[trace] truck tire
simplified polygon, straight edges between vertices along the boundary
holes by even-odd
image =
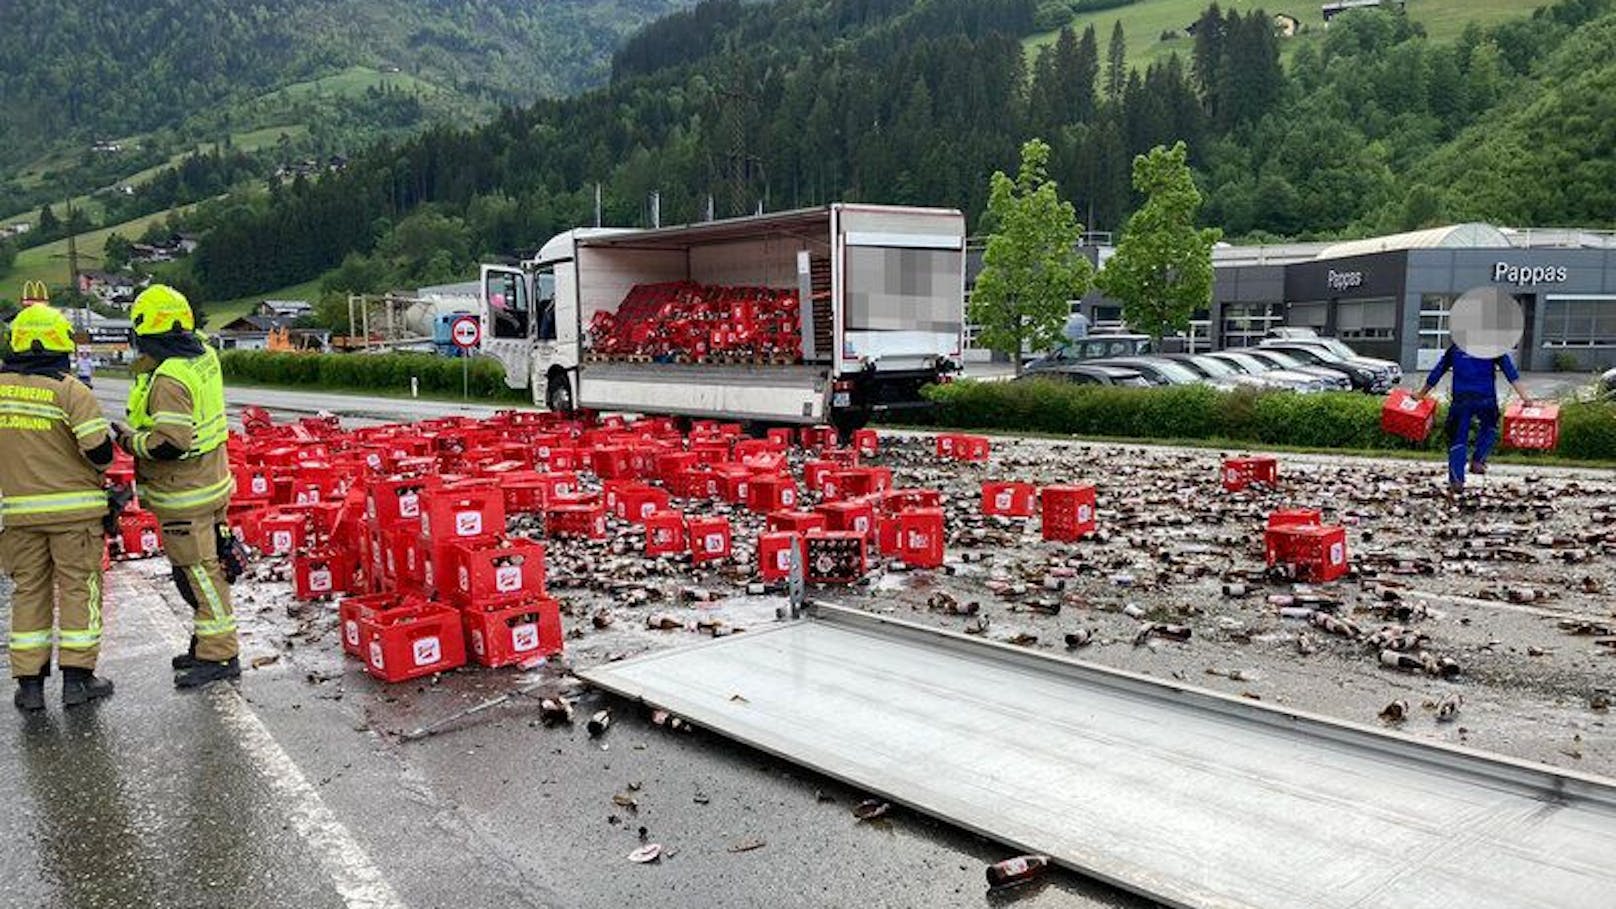
[[[550,376],[546,400],[549,411],[565,414],[571,414],[574,409],[574,404],[570,380],[563,374]]]
[[[838,433],[838,443],[842,445],[848,444],[852,435],[856,430],[864,428],[870,420],[872,415],[870,411],[865,409],[845,409],[833,413],[829,422]]]

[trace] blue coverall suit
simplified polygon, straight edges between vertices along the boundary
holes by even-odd
[[[1474,357],[1451,344],[1426,379],[1426,387],[1434,387],[1451,367],[1453,395],[1446,423],[1450,484],[1464,485],[1467,450],[1472,423],[1479,418],[1480,426],[1470,464],[1484,464],[1498,438],[1499,408],[1496,393],[1496,370],[1501,369],[1506,379],[1513,383],[1519,381],[1519,372],[1507,353],[1491,360]]]

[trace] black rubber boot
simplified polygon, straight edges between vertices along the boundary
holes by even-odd
[[[184,670],[192,667],[196,662],[195,654],[197,645],[197,636],[191,635],[187,651],[183,654],[177,655],[171,658],[171,666],[175,671]]]
[[[174,682],[176,688],[184,689],[201,687],[216,681],[225,681],[239,679],[241,672],[238,658],[234,658],[221,662],[195,660],[190,667],[180,671],[175,675]]]
[[[14,705],[20,710],[27,712],[37,712],[45,709],[45,701],[43,691],[43,685],[44,679],[42,675],[34,676],[17,677],[16,681],[18,686],[14,694]]]
[[[115,686],[110,680],[94,676],[93,670],[63,666],[63,677],[62,696],[64,706],[70,707],[80,705],[93,700],[112,696]]]

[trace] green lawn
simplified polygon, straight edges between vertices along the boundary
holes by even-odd
[[[249,105],[264,102],[273,103],[302,100],[311,97],[351,97],[360,95],[369,89],[388,86],[407,91],[417,91],[428,94],[440,92],[441,88],[407,73],[384,73],[368,66],[354,66],[339,73],[317,79],[292,84],[254,99]]]
[[[41,280],[53,288],[66,285],[71,278],[67,252],[68,242],[64,239],[26,250],[18,254],[14,268],[5,278],[6,284],[19,286],[26,280]],[[166,219],[171,209],[83,234],[77,238],[80,271],[100,269],[106,238],[115,231],[130,239],[138,238],[150,223]]]
[[[1144,67],[1174,51],[1187,60],[1193,48],[1193,39],[1183,35],[1181,30],[1199,17],[1212,0],[1137,0],[1127,6],[1074,16],[1071,24],[1080,32],[1089,25],[1094,25],[1103,59],[1114,22],[1121,20],[1128,47],[1130,66]],[[1544,3],[1539,0],[1408,0],[1407,9],[1411,18],[1423,24],[1433,38],[1445,40],[1457,37],[1471,21],[1487,25],[1526,15]],[[1298,40],[1311,40],[1325,29],[1318,0],[1299,4],[1266,0],[1219,0],[1220,9],[1235,9],[1245,14],[1257,9],[1297,16],[1311,35],[1285,42],[1284,51],[1293,51]],[[1030,53],[1056,40],[1058,30],[1025,39],[1024,45]],[[1179,36],[1166,42],[1161,39],[1163,31],[1178,30]]]

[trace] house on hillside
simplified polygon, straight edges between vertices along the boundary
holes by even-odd
[[[12,224],[0,226],[0,240],[7,239],[25,234],[32,230],[33,226],[30,222],[17,222]]]
[[[312,312],[312,304],[303,300],[264,300],[254,309],[257,315],[284,319],[294,321]]]
[[[1365,9],[1394,9],[1400,11],[1405,8],[1405,0],[1334,0],[1321,6],[1321,12],[1326,24],[1336,16],[1349,11]]]
[[[329,350],[331,331],[320,328],[293,328],[295,319],[268,315],[251,315],[236,318],[212,334],[222,350],[297,350],[324,351]]]
[[[94,296],[105,304],[127,310],[132,304],[135,296],[149,281],[130,274],[85,271],[79,274],[79,289],[81,293]]]
[[[1297,17],[1284,13],[1273,14],[1273,21],[1275,33],[1282,37],[1294,37],[1301,29],[1301,22]]]
[[[173,261],[176,257],[173,249],[166,245],[162,244],[131,243],[129,261],[133,263],[153,264]]]

